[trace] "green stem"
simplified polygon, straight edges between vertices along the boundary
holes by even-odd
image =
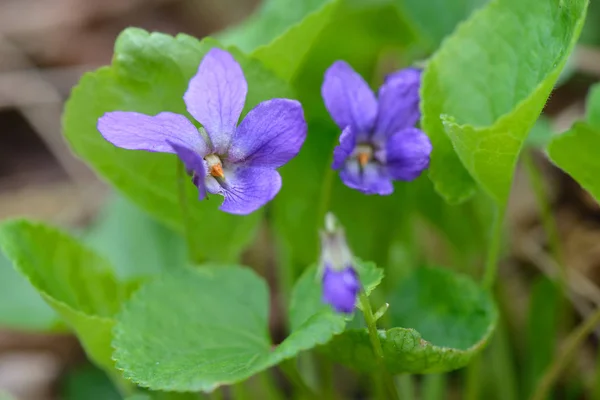
[[[547,197],[546,191],[544,187],[542,174],[535,164],[531,151],[525,151],[523,154],[524,165],[527,172],[531,187],[534,193],[539,211],[540,217],[549,245],[550,251],[559,267],[560,288],[563,294],[567,294],[567,273],[561,248],[557,224],[552,214],[552,209]]]
[[[490,291],[496,280],[502,237],[503,229],[503,221],[506,207],[504,205],[501,210],[497,205],[494,212],[494,218],[492,228],[492,233],[486,261],[482,286]]]
[[[119,393],[124,399],[135,394],[137,390],[135,385],[131,382],[123,378],[117,371],[113,369],[112,371],[106,370],[107,375]]]
[[[481,396],[480,395],[482,384],[481,376],[482,360],[483,354],[478,354],[480,355],[476,355],[466,369],[465,376],[466,383],[465,384],[465,391],[464,400],[479,400]]]
[[[177,175],[178,197],[180,209],[181,209],[182,223],[184,230],[184,235],[186,239],[188,254],[188,258],[191,263],[198,263],[202,261],[196,258],[195,243],[192,230],[190,226],[190,221],[188,209],[188,205],[185,185],[187,177],[184,164],[177,159]]]
[[[446,386],[447,388],[447,376],[444,374],[432,374],[423,376],[422,387],[422,400],[438,400],[446,398],[445,393],[447,393]]]
[[[369,300],[364,291],[361,291],[359,298],[362,310],[368,330],[371,343],[375,355],[380,368],[379,372],[383,380],[384,385],[388,393],[389,399],[395,400],[399,400],[399,396],[394,382],[391,375],[388,373],[384,363],[384,356],[375,319],[371,307]]]
[[[554,359],[553,363],[548,368],[542,377],[534,393],[530,400],[545,400],[548,396],[553,386],[566,366],[571,362],[578,348],[600,322],[600,309],[598,309],[587,318],[566,338],[565,343],[560,355]]]
[[[301,395],[303,397],[309,399],[317,398],[318,397],[315,393],[305,382],[303,378],[298,371],[295,360],[291,359],[292,360],[286,360],[279,364],[280,368],[283,373]]]
[[[336,399],[336,395],[334,386],[333,373],[333,364],[330,360],[323,356],[317,354],[316,360],[318,363],[321,391],[324,399],[328,399],[332,400]]]
[[[329,167],[333,161],[333,155],[332,155],[327,166],[321,189],[320,196],[318,212],[318,223],[320,227],[323,224],[325,216],[328,210],[331,201],[332,183],[335,171]]]
[[[403,374],[396,377],[395,381],[397,390],[400,394],[400,398],[404,400],[413,400],[416,398],[415,391],[415,383],[412,375],[407,374]]]

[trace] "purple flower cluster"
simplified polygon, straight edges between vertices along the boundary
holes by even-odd
[[[242,122],[236,126],[244,106],[247,92],[247,83],[240,66],[228,52],[215,47],[206,54],[183,97],[187,110],[204,127],[200,132],[185,116],[169,112],[164,112],[151,116],[135,112],[108,112],[98,120],[98,129],[106,140],[120,148],[177,154],[185,165],[199,191],[199,198],[204,199],[207,193],[223,195],[225,199],[219,209],[232,214],[247,214],[256,210],[274,198],[281,188],[281,177],[276,170],[297,155],[306,137],[307,128],[300,102],[287,99],[272,99],[259,104],[249,112]]]
[[[119,148],[176,154],[184,164],[202,200],[210,193],[225,196],[220,209],[232,214],[248,214],[258,209],[274,198],[281,188],[281,178],[277,170],[298,154],[306,138],[307,128],[301,104],[295,100],[273,99],[260,103],[237,125],[245,103],[248,87],[241,67],[228,52],[215,47],[206,54],[183,97],[188,113],[203,126],[199,129],[185,116],[165,111],[153,116],[132,112],[117,111],[105,113],[98,121],[98,129],[105,139]],[[377,98],[362,77],[343,61],[337,61],[326,71],[322,89],[324,102],[333,119],[342,131],[339,145],[335,148],[332,168],[340,171],[340,177],[347,186],[367,194],[389,195],[393,193],[393,180],[414,180],[428,166],[432,146],[426,134],[415,127],[420,117],[419,104],[420,70],[408,68],[389,75],[379,90]],[[321,234],[321,267],[324,301],[340,313],[353,313],[361,286],[344,233],[332,215],[328,213],[325,230]]]
[[[340,143],[334,151],[333,169],[340,170],[340,177],[347,186],[367,194],[390,195],[393,191],[392,180],[410,181],[418,177],[428,166],[432,146],[426,134],[414,127],[420,118],[419,102],[420,70],[409,68],[389,75],[379,90],[378,99],[361,76],[356,73],[345,61],[337,61],[326,71],[322,89],[322,96],[328,111],[341,130]]]

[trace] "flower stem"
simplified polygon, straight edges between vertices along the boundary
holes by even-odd
[[[523,152],[523,159],[530,183],[535,196],[541,221],[547,238],[550,251],[559,268],[560,287],[565,295],[567,292],[567,273],[560,244],[560,239],[556,222],[552,215],[551,206],[547,199],[547,194],[543,182],[543,178],[532,156],[531,150]]]
[[[283,373],[297,390],[303,398],[312,399],[317,397],[313,390],[306,384],[303,378],[298,371],[297,366],[296,368],[295,360],[291,359],[292,360],[285,360],[278,365]]]
[[[492,234],[487,254],[482,286],[486,289],[491,290],[495,282],[497,276],[498,262],[500,251],[503,228],[503,221],[506,208],[505,206],[496,206],[494,212],[494,217],[492,227]]]
[[[326,166],[326,170],[324,178],[322,182],[318,212],[318,225],[322,224],[329,207],[331,199],[332,183],[334,175],[334,171],[330,166],[333,161],[333,152],[327,165]]]
[[[552,387],[564,369],[572,360],[578,348],[600,322],[600,309],[597,309],[566,338],[564,347],[559,356],[554,358],[553,362],[548,368],[542,377],[536,389],[530,400],[543,400],[547,398]]]
[[[376,358],[380,368],[380,374],[382,378],[384,386],[388,393],[389,399],[395,400],[399,400],[399,396],[394,382],[391,375],[386,370],[384,362],[384,356],[375,320],[368,297],[363,290],[359,295],[359,299],[364,317],[366,322],[371,343]]]
[[[184,235],[186,239],[188,255],[188,258],[191,263],[198,263],[202,261],[196,257],[195,247],[193,233],[189,224],[190,222],[186,192],[185,183],[186,176],[184,164],[177,159],[177,180],[179,204],[181,209],[182,223],[184,230]]]

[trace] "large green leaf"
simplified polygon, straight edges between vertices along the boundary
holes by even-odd
[[[115,349],[114,357],[117,367],[122,370],[125,376],[141,386],[156,390],[179,391],[209,391],[221,385],[238,382],[285,359],[294,357],[300,352],[325,343],[334,335],[343,331],[346,323],[345,318],[328,308],[302,314],[291,333],[283,342],[274,348],[268,333],[269,296],[266,283],[249,268],[220,266],[211,267],[207,266],[196,270],[184,270],[165,275],[143,286],[126,305],[118,317],[113,345]],[[314,268],[305,282],[319,289]],[[377,280],[377,272],[366,271],[370,288]]]
[[[519,152],[527,135],[541,111],[580,33],[586,12],[587,0],[495,0],[479,11],[457,29],[429,62],[425,72],[422,90],[423,127],[433,142],[430,176],[439,192],[449,201],[460,201],[472,194],[475,189],[474,180],[500,205],[506,202]]]
[[[453,31],[457,24],[464,20],[476,9],[481,7],[490,1],[488,0],[431,0],[427,1],[417,0],[398,0],[400,7],[417,26],[419,30],[425,38],[431,48],[435,49],[443,39]]]
[[[467,365],[474,356],[481,351],[491,336],[497,321],[497,311],[490,296],[468,277],[455,274],[449,270],[429,268],[419,268],[399,285],[389,300],[388,318],[393,328],[379,331],[383,349],[386,367],[391,374],[408,373],[429,373],[450,371]],[[367,372],[377,368],[377,361],[373,353],[366,328],[347,330],[322,348],[333,359],[358,370]]]
[[[62,325],[59,318],[53,310],[44,301],[27,280],[27,279],[14,269],[10,262],[0,252],[0,326],[23,330],[42,331],[54,331],[61,328]]]
[[[177,176],[178,159],[173,155],[120,149],[105,141],[96,128],[98,118],[106,112],[116,110],[135,111],[153,115],[164,110],[187,115],[183,95],[204,54],[218,43],[208,40],[200,41],[185,35],[171,36],[130,28],[121,33],[116,43],[113,65],[85,75],[74,90],[66,106],[63,122],[65,135],[73,150],[127,197],[147,212],[179,232],[184,232],[186,224],[194,237],[196,257],[220,260],[235,260],[253,236],[261,215],[260,211],[247,216],[235,216],[216,210],[221,201],[219,196],[212,196],[208,201],[198,202],[196,189],[189,178],[185,180],[186,213],[182,209],[178,195]],[[275,97],[291,97],[288,87],[258,62],[246,58],[234,49],[230,50],[243,69],[249,88],[245,109],[245,113],[261,101]]]
[[[121,304],[128,296],[131,288],[118,283],[108,262],[70,236],[46,225],[25,220],[9,220],[0,225],[0,246],[8,258],[42,296],[47,303],[74,329],[89,356],[99,365],[108,368],[112,368],[110,340],[114,314],[120,309]]]
[[[186,265],[186,249],[185,242],[182,237],[153,219],[122,197],[115,197],[107,205],[98,216],[96,222],[84,233],[84,240],[93,248],[107,257],[115,268],[116,275],[123,279],[128,279],[152,276],[176,268]]]

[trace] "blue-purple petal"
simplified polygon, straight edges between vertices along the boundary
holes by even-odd
[[[373,140],[383,142],[393,134],[403,129],[414,127],[420,118],[420,111],[419,107],[420,99],[419,91],[421,78],[421,71],[413,68],[408,68],[397,72],[388,76],[384,84],[380,87],[378,95],[379,99],[379,107],[376,125],[373,135]]]
[[[124,149],[171,153],[175,152],[170,143],[174,143],[193,150],[203,156],[208,153],[208,147],[196,128],[185,116],[169,112],[164,112],[151,116],[135,112],[115,111],[106,113],[98,119],[97,128],[105,139],[114,145]]]
[[[234,214],[239,214],[243,215],[252,213],[273,199],[280,189],[282,184],[281,177],[277,171],[273,169],[263,168],[249,168],[241,167],[235,170],[225,170],[225,184],[221,186],[219,193],[223,195],[225,199],[220,208],[223,211]]]
[[[357,160],[350,160],[345,163],[344,167],[340,172],[340,177],[345,185],[350,188],[358,190],[366,194],[388,195],[393,192],[393,185],[391,181],[391,177],[387,174],[385,167],[374,163],[367,163],[364,167],[360,167]]]
[[[409,128],[396,133],[387,140],[386,151],[385,155],[388,172],[393,179],[398,180],[410,181],[416,178],[429,166],[430,156],[432,150],[432,146],[430,140],[424,132],[416,128]]]
[[[337,170],[342,168],[348,158],[353,152],[356,145],[356,136],[354,131],[351,126],[347,126],[342,132],[339,139],[339,145],[335,147],[333,157],[333,162],[331,168]]]
[[[188,112],[198,121],[202,124],[211,140],[214,151],[220,154],[225,154],[236,129],[236,126],[244,106],[247,93],[247,83],[241,67],[229,53],[218,48],[213,48],[205,56],[200,64],[196,75],[190,80],[188,89],[184,95],[184,99]]]
[[[203,158],[195,152],[186,147],[185,147],[173,142],[169,142],[175,152],[184,164],[187,171],[193,174],[192,181],[197,186],[199,194],[199,200],[203,200],[206,196],[206,187],[205,182],[206,170]]]
[[[343,131],[348,125],[354,129],[358,138],[366,138],[372,130],[374,126],[377,113],[377,101],[373,92],[363,78],[357,73],[345,61],[336,61],[326,72],[321,90],[325,105],[332,118]]]
[[[353,268],[349,266],[342,270],[336,270],[328,266],[325,266],[322,282],[323,284],[323,302],[331,305],[336,312],[349,314],[353,312],[356,305],[357,298],[361,285],[357,274]]]
[[[228,162],[256,167],[276,168],[285,164],[298,154],[305,140],[307,132],[307,127],[301,104],[297,101],[286,99],[272,99],[259,104],[249,112],[237,129],[230,144],[228,155]]]

